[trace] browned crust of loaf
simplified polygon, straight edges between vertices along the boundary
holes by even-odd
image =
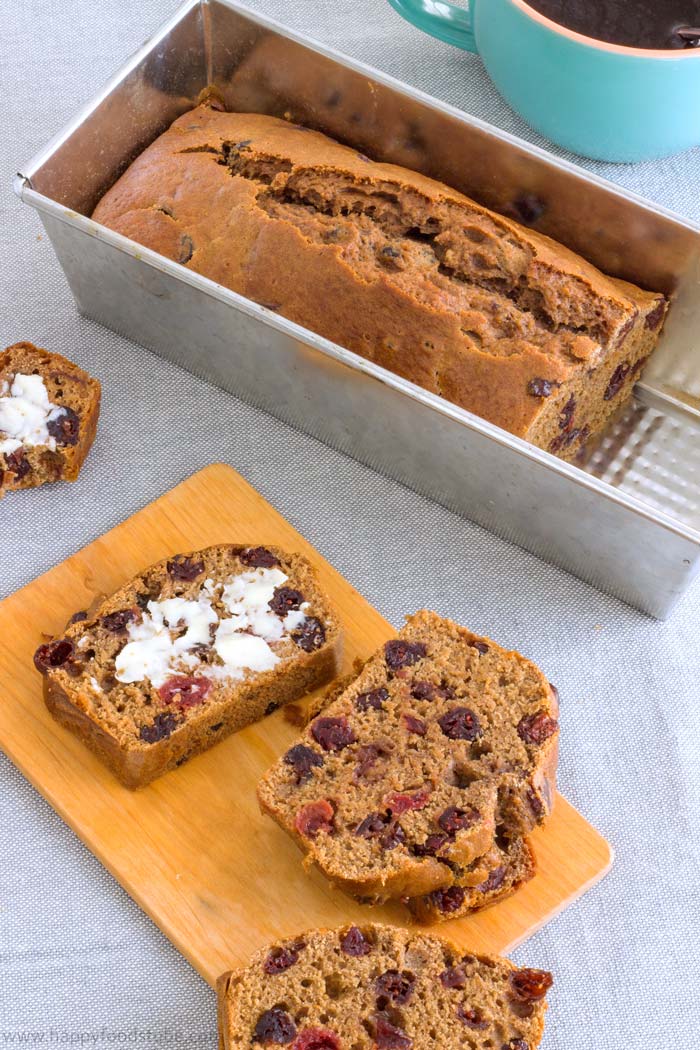
[[[552,449],[559,432],[557,420],[572,386],[589,384],[586,351],[551,352],[523,337],[506,353],[488,353],[460,323],[460,311],[445,306],[436,290],[434,299],[420,299],[428,284],[419,269],[409,289],[387,271],[367,280],[350,264],[339,245],[317,242],[292,221],[268,212],[258,202],[259,185],[247,176],[232,178],[225,157],[225,147],[242,143],[271,165],[262,188],[311,171],[320,182],[341,173],[360,187],[389,188],[438,208],[456,206],[483,221],[533,255],[529,273],[535,283],[561,276],[578,295],[589,296],[610,315],[603,351],[594,369],[598,384],[594,405],[579,404],[589,417],[575,424],[596,434],[631,391],[636,372],[632,371],[614,404],[601,399],[619,357],[633,365],[653,348],[664,317],[648,332],[644,321],[665,302],[662,297],[606,275],[560,244],[474,202],[450,187],[408,169],[372,161],[321,134],[263,114],[224,113],[205,104],[182,116],[138,158],[96,206],[93,219],[262,304],[516,434],[568,458],[578,453],[585,437]],[[551,399],[528,394],[529,382],[544,378],[555,384]],[[556,340],[576,339],[576,332],[558,327]],[[229,225],[235,221],[235,237],[228,236]]]
[[[165,739],[146,746],[135,739],[130,747],[122,746],[110,733],[79,706],[49,671],[43,675],[44,700],[49,711],[58,723],[76,735],[112,772],[125,787],[135,789],[143,787],[190,758],[203,752],[251,722],[241,719],[234,708],[220,715],[222,724],[215,736],[197,738],[197,726],[187,723]],[[268,680],[256,688],[256,679],[251,680],[260,719],[271,701],[280,707],[296,700],[326,683],[338,674],[342,651],[342,633],[331,602],[321,585],[311,564],[300,555],[296,555],[313,575],[316,588],[329,616],[329,631],[325,644],[311,654],[300,650],[296,657],[293,675],[288,672],[279,677],[279,669],[262,673]],[[130,581],[92,608],[92,617],[97,619],[122,591],[132,585]],[[141,571],[138,576],[161,569],[175,555],[171,555]],[[269,543],[266,548],[283,559],[290,554]],[[230,544],[225,546],[234,551],[240,551],[256,544]],[[195,558],[202,551],[189,551],[183,557]],[[213,550],[225,545],[216,545]]]
[[[75,481],[95,439],[100,410],[101,394],[101,386],[98,380],[90,375],[63,355],[40,348],[29,342],[23,341],[6,348],[0,355],[0,372],[7,366],[13,351],[24,350],[39,357],[44,368],[60,368],[74,381],[84,383],[91,392],[87,412],[82,415],[79,440],[74,446],[62,446],[60,453],[62,464],[60,480]],[[12,471],[0,471],[0,497],[6,492],[38,486],[45,483],[46,479],[41,479],[34,470],[17,482]]]
[[[246,974],[253,966],[260,965],[269,953],[276,949],[285,947],[290,941],[307,941],[313,936],[335,934],[338,938],[351,929],[352,923],[336,928],[324,927],[301,932],[293,938],[287,937],[261,947],[253,955],[247,965],[224,972],[216,981],[218,1050],[229,1050],[236,1045],[233,1028],[236,1019],[229,994],[243,981]],[[393,936],[398,943],[410,943],[413,936],[427,937],[447,949],[458,960],[465,952],[442,934],[428,934],[419,930],[391,927],[385,924],[364,922],[360,924],[362,930]],[[537,1050],[544,1033],[544,1019],[548,1005],[545,999],[536,1004],[536,1008],[531,1020],[535,1028],[529,1050]],[[474,951],[467,953],[481,964],[489,966],[495,963],[503,966],[509,971],[513,972],[521,969],[507,958]]]
[[[272,817],[292,838],[303,853],[305,867],[318,866],[330,881],[352,896],[362,900],[374,900],[418,898],[448,886],[456,881],[449,868],[435,859],[425,856],[419,860],[407,856],[401,870],[390,873],[382,873],[375,878],[353,879],[336,870],[328,871],[316,854],[313,843],[300,834],[292,821],[287,819],[284,812],[267,786],[267,778],[271,770],[258,782],[257,795],[262,811]],[[557,732],[540,746],[537,764],[531,775],[523,785],[524,792],[531,786],[538,791],[543,808],[540,824],[551,813],[555,796],[559,733]],[[538,668],[519,653],[505,650],[490,638],[474,634],[467,629],[448,620],[443,620],[430,610],[421,610],[406,618],[406,630],[415,622],[427,621],[435,627],[447,625],[473,640],[483,641],[494,648],[534,668],[549,691],[549,713],[556,718],[559,710],[557,693]],[[526,808],[525,799],[517,794],[511,801],[511,818],[517,832],[524,836],[533,828],[533,820]],[[465,864],[486,853],[492,844],[496,827],[484,828],[483,840],[474,843],[473,855],[463,859]],[[367,663],[382,653],[381,648]]]

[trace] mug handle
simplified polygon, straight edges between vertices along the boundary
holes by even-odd
[[[418,28],[442,41],[475,53],[477,49],[473,31],[471,12],[468,8],[460,7],[448,0],[388,0],[392,7],[408,21]]]

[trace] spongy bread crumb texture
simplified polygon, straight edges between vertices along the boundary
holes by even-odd
[[[251,547],[227,544],[169,557],[143,571],[87,614],[81,612],[61,637],[39,647],[34,660],[44,676],[45,701],[55,717],[83,739],[129,787],[140,786],[254,721],[329,681],[337,673],[341,638],[340,623],[311,566],[303,556],[273,547]],[[154,602],[163,611],[174,598],[176,623],[158,633],[177,641],[185,632],[185,623],[176,621],[180,608],[198,610],[194,603],[202,602],[212,625],[205,638],[186,650],[183,668],[164,672],[166,681],[153,683],[152,676],[127,682],[119,671],[128,643],[153,616]],[[236,678],[228,677],[215,642],[217,630],[236,627],[237,616],[226,603],[226,587],[247,580],[253,588],[265,587],[265,573],[283,581],[274,587],[269,607],[257,611],[272,621],[278,638],[269,642],[269,668],[239,672]],[[243,642],[251,640],[256,628],[245,626]],[[294,616],[293,626],[284,629],[290,611]]]
[[[445,185],[402,167],[379,163],[312,130],[265,115],[221,112],[206,104],[184,114],[133,163],[99,203],[92,218],[516,434],[567,459],[580,454],[626,400],[658,338],[667,308],[665,297],[605,275],[560,244],[478,204]]]
[[[63,356],[38,348],[29,342],[20,342],[0,352],[0,397],[9,398],[16,376],[39,376],[43,382],[50,404],[61,411],[49,424],[48,443],[24,442],[18,447],[4,453],[0,450],[0,497],[11,490],[28,488],[60,480],[75,481],[95,437],[100,407],[100,382]],[[0,428],[0,444],[8,437]]]
[[[535,1050],[542,1038],[546,1005],[545,996],[553,981],[546,971],[515,967],[506,959],[468,954],[435,937],[385,926],[368,924],[327,931],[313,931],[259,950],[245,969],[223,975],[218,982],[220,1050],[247,1050],[251,1047],[286,1046],[293,1050],[493,1050]]]
[[[544,822],[553,804],[558,741],[557,694],[540,670],[529,660],[426,610],[411,616],[403,630],[370,658],[354,682],[307,727],[301,736],[261,780],[258,791],[261,804],[332,881],[360,899],[415,898],[459,884],[478,888],[502,862],[498,849]]]

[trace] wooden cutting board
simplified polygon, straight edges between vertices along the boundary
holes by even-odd
[[[109,593],[142,568],[168,554],[224,542],[279,545],[305,553],[316,566],[345,626],[345,664],[349,670],[357,657],[365,658],[393,633],[391,626],[256,492],[229,466],[217,464],[200,471],[164,496],[0,604],[0,747],[210,984],[222,972],[245,961],[252,951],[267,941],[314,926],[366,920],[406,923],[406,914],[399,905],[370,908],[354,903],[316,872],[305,874],[296,845],[256,807],[255,786],[260,775],[289,744],[296,732],[280,711],[217,746],[139,792],[126,791],[73,736],[53,722],[43,704],[40,677],[33,668],[32,655],[43,634],[59,633],[74,610],[88,606],[97,594]],[[512,898],[475,916],[442,924],[438,929],[465,948],[506,953],[596,883],[608,871],[613,857],[607,842],[559,795],[550,822],[532,836],[540,868],[536,877]]]

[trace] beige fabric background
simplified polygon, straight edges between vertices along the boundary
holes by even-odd
[[[691,591],[668,624],[655,623],[531,557],[77,316],[62,274],[33,213],[12,198],[10,176],[53,134],[175,7],[169,0],[5,0],[0,41],[0,310],[2,346],[24,337],[72,356],[102,379],[105,392],[101,431],[80,484],[13,496],[0,503],[0,597],[32,579],[204,464],[225,459],[243,473],[393,622],[425,603],[535,657],[560,688],[563,702],[561,789],[617,847],[617,864],[606,881],[517,951],[516,960],[553,969],[557,977],[545,1042],[547,1050],[669,1050],[700,1045],[698,1006],[700,906],[700,590]],[[215,1047],[214,995],[7,760],[0,756],[0,1045],[31,1045]],[[264,12],[534,142],[536,138],[495,94],[477,59],[422,36],[400,20],[383,0],[256,0]],[[591,165],[596,171],[700,222],[700,149],[678,157],[639,166]]]

